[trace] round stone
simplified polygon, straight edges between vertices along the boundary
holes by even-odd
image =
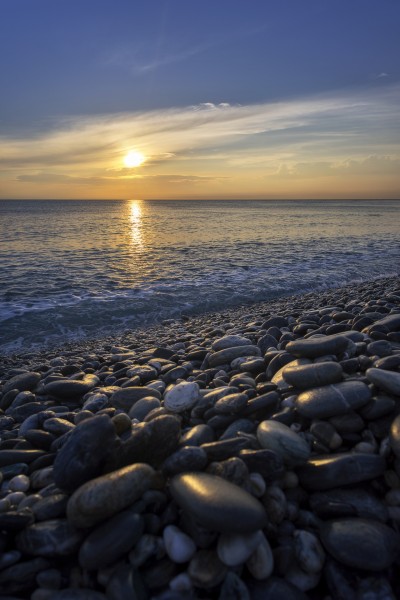
[[[251,345],[251,340],[242,336],[238,335],[227,335],[214,341],[212,345],[212,349],[216,352],[222,350],[233,347]]]
[[[371,392],[368,386],[364,383],[360,381],[349,381],[331,385],[314,388],[299,395],[296,401],[296,408],[301,415],[312,419],[328,418],[347,413],[357,409],[368,403],[371,398]]]
[[[230,347],[216,352],[210,355],[208,359],[209,366],[212,368],[221,365],[229,364],[235,359],[241,357],[254,356],[261,357],[261,352],[258,346],[250,345],[242,345],[240,346]]]
[[[260,531],[256,531],[256,532],[245,534],[224,533],[219,536],[217,547],[218,558],[228,567],[236,567],[242,565],[248,560],[262,540],[262,535]]]
[[[267,420],[260,423],[257,430],[257,438],[262,448],[271,450],[281,457],[284,463],[289,466],[295,466],[304,463],[309,457],[311,453],[308,443],[300,436],[292,430],[286,425],[277,421]]]
[[[146,464],[137,463],[112,472],[87,482],[74,492],[67,505],[67,516],[72,524],[81,528],[90,527],[122,510],[132,504],[141,497],[143,493],[154,485],[157,481],[154,469]]]
[[[163,537],[166,553],[172,561],[179,564],[189,562],[196,552],[196,546],[191,538],[177,527],[173,525],[168,525],[163,532]]]
[[[46,384],[43,389],[43,394],[53,396],[62,399],[71,399],[80,398],[97,385],[100,381],[98,377],[92,374],[86,374],[82,380],[60,379]]]
[[[385,524],[371,520],[356,518],[339,519],[323,523],[320,530],[321,540],[326,550],[339,562],[349,567],[371,571],[381,571],[390,567],[396,559],[400,545],[400,535]]]
[[[243,489],[217,476],[201,473],[188,473],[175,476],[171,481],[170,490],[173,497],[177,503],[205,528],[216,531],[223,532],[251,533],[263,527],[266,522],[266,512],[261,503]]]
[[[164,396],[164,405],[167,410],[174,413],[180,413],[192,408],[200,398],[200,389],[197,383],[193,382],[188,382],[184,381],[170,388],[168,388]]]
[[[109,401],[111,406],[126,411],[124,412],[129,412],[134,403],[142,398],[151,396],[161,400],[161,394],[156,390],[145,386],[141,387],[133,386],[117,389],[111,396]]]
[[[23,474],[15,476],[11,479],[10,480],[8,485],[10,490],[11,491],[15,491],[24,492],[28,490],[30,486],[30,478]]]

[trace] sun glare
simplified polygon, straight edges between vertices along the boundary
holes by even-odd
[[[127,154],[126,154],[123,160],[125,167],[130,168],[134,168],[139,166],[145,162],[145,157],[141,152],[137,151],[131,151]]]

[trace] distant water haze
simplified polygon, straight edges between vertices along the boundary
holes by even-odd
[[[0,350],[5,353],[61,344],[64,340],[107,335],[185,314],[196,314],[344,284],[400,272],[400,202],[384,200],[378,201],[130,201],[0,201]]]

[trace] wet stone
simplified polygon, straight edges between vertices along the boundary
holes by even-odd
[[[175,476],[171,481],[170,490],[173,497],[177,503],[203,526],[212,530],[223,532],[249,533],[261,528],[266,524],[266,514],[264,508],[256,499],[242,489],[219,477],[203,473],[188,473]]]
[[[301,464],[307,461],[311,452],[308,443],[300,436],[287,426],[277,421],[264,421],[258,426],[257,433],[257,437],[260,444],[263,448],[271,450],[280,456],[285,464],[289,466],[293,466]]]
[[[338,384],[314,388],[299,395],[296,401],[296,408],[301,415],[312,419],[328,418],[344,414],[362,407],[371,399],[371,392],[368,386],[364,383],[360,381],[347,381]]]
[[[397,557],[400,545],[400,536],[393,529],[382,523],[373,520],[348,518],[329,521],[322,524],[320,531],[321,540],[326,550],[337,560],[348,567],[371,571],[381,571],[390,567]]]
[[[334,456],[326,456],[318,458],[313,458],[296,470],[299,477],[301,485],[310,490],[325,490],[337,487],[337,486],[355,484],[364,481],[369,481],[383,474],[386,468],[386,462],[382,456],[363,453],[344,453]]]
[[[98,415],[81,423],[74,429],[66,442],[57,454],[54,464],[54,480],[59,487],[68,491],[72,491],[87,481],[101,474],[103,468],[110,454],[114,450],[115,430],[112,422],[107,415]]]

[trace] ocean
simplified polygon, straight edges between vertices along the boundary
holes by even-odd
[[[400,273],[400,201],[150,201],[146,200],[104,201],[15,200],[0,202],[0,352],[6,354],[62,345],[63,342],[111,334],[176,317],[223,309]]]

